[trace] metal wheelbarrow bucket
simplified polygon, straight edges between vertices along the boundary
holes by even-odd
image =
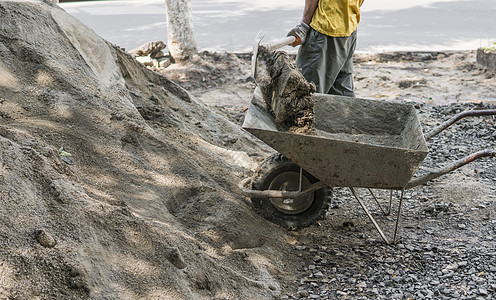
[[[394,243],[396,239],[401,212],[404,190],[417,186],[458,168],[478,158],[487,156],[496,157],[496,150],[486,150],[475,153],[452,163],[448,166],[429,172],[420,176],[414,176],[428,153],[426,141],[457,121],[468,116],[496,115],[496,110],[477,110],[460,113],[431,131],[424,135],[415,108],[410,104],[390,102],[321,94],[314,94],[314,125],[317,133],[311,135],[294,133],[282,130],[266,109],[260,94],[257,90],[245,117],[243,128],[280,153],[264,162],[253,177],[244,179],[239,185],[242,194],[251,197],[252,203],[256,211],[265,218],[288,229],[299,229],[310,225],[324,217],[330,202],[333,187],[348,187],[374,225],[385,242],[389,241],[356,192],[354,188],[367,188],[378,203],[372,189],[384,189],[391,190],[388,209],[380,209],[386,214],[391,214],[392,190],[401,190],[400,202],[394,232]]]

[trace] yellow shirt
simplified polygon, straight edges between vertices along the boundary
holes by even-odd
[[[350,35],[357,29],[360,18],[360,7],[364,0],[320,0],[311,21],[310,26],[317,31],[325,35],[335,37],[345,37]]]

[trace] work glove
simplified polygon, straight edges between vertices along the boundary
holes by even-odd
[[[287,36],[293,36],[297,37],[295,42],[290,45],[292,46],[296,46],[304,43],[306,39],[307,34],[310,28],[310,26],[304,22],[300,22],[300,24],[299,24],[288,33]]]

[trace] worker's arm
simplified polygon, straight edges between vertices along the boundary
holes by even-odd
[[[310,28],[309,25],[312,19],[314,13],[317,7],[319,0],[305,0],[305,5],[302,20],[299,24],[288,33],[288,36],[294,36],[298,39],[291,45],[296,46],[305,42],[306,36]]]
[[[319,0],[305,0],[305,4],[302,21],[303,22],[308,25],[311,21],[314,13],[317,7]]]

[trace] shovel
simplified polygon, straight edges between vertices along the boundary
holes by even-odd
[[[252,75],[257,85],[254,94],[262,97],[254,97],[252,102],[256,102],[260,107],[267,107],[274,117],[276,123],[284,123],[290,126],[306,127],[311,128],[308,124],[312,125],[313,107],[312,95],[315,91],[315,85],[307,81],[286,53],[279,53],[272,55],[273,51],[286,45],[299,44],[298,36],[291,36],[280,39],[274,40],[271,43],[260,45],[264,35],[260,31],[256,36],[253,47],[252,66]],[[267,60],[267,54],[272,57]],[[261,99],[265,103],[258,103]]]
[[[299,38],[295,36],[290,36],[283,38],[274,40],[267,44],[261,45],[261,41],[265,37],[261,30],[257,35],[254,41],[253,50],[253,54],[251,62],[252,72],[252,76],[256,82],[257,76],[257,71],[258,53],[260,46],[264,47],[270,51],[273,51],[287,45],[290,45],[296,42]]]

